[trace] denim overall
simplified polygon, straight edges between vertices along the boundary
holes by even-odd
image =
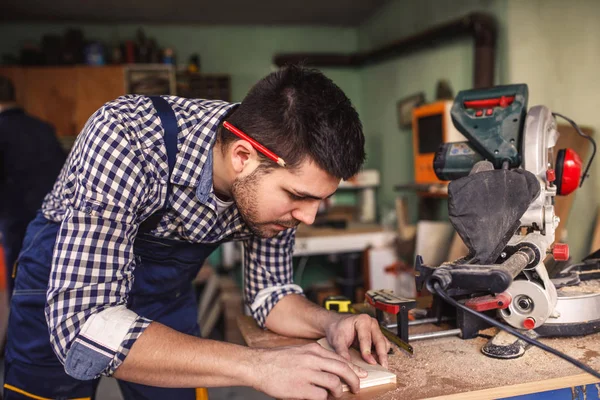
[[[93,399],[99,380],[81,381],[68,376],[51,348],[44,310],[53,250],[60,224],[47,220],[39,211],[36,217],[29,225],[18,262],[18,269],[11,306],[6,349],[4,399]],[[206,259],[219,244],[199,244],[154,237],[148,233],[157,225],[167,208],[171,190],[168,180],[167,200],[164,206],[141,224],[134,245],[136,264],[133,285],[128,297],[128,308],[145,317],[161,323],[180,332],[198,336],[197,307],[193,288],[191,283]],[[183,389],[161,388],[119,381],[120,388],[125,399],[177,399],[188,400],[206,397],[204,389]],[[170,175],[175,165],[178,129],[174,113],[168,103],[160,97],[150,97],[164,127]]]

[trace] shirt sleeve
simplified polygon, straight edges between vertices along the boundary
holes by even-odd
[[[261,327],[264,327],[268,315],[278,301],[288,294],[303,294],[301,287],[293,283],[293,270],[292,259],[296,228],[283,231],[276,237],[267,239],[254,236],[244,241],[244,264],[245,286],[245,303],[250,307],[253,317]]]
[[[125,358],[132,345],[151,321],[141,317],[126,307],[127,296],[133,282],[134,259],[133,244],[137,230],[137,212],[145,200],[149,181],[143,170],[143,163],[132,144],[134,140],[109,106],[103,106],[89,121],[76,142],[69,167],[67,185],[72,185],[65,200],[70,202],[57,236],[47,294],[46,318],[49,328],[51,345],[68,374],[78,379],[85,380],[112,374]]]

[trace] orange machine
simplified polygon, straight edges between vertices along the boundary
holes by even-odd
[[[433,162],[435,154],[442,143],[453,142],[466,141],[466,139],[454,126],[451,119],[450,110],[454,101],[449,100],[422,105],[413,109],[412,118],[415,181],[418,184],[430,184],[443,182],[436,177],[433,167]]]

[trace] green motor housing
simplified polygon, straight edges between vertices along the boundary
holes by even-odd
[[[434,159],[434,170],[440,180],[453,180],[467,175],[475,163],[482,160],[489,160],[497,170],[506,165],[510,168],[520,167],[521,161],[520,149],[523,128],[526,116],[528,96],[528,88],[526,84],[498,86],[486,89],[477,89],[460,91],[455,99],[451,111],[451,116],[454,126],[467,138],[468,142],[445,143],[441,145]]]
[[[447,181],[461,178],[468,175],[475,164],[485,159],[471,146],[469,142],[452,142],[442,144],[439,148],[434,158],[434,169],[435,173],[439,179]]]

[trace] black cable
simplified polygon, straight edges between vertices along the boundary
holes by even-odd
[[[559,113],[554,112],[551,114],[562,118],[569,122],[577,132],[579,135],[589,140],[592,144],[593,148],[591,157],[583,174],[580,183],[579,187],[582,187],[585,178],[587,178],[590,167],[596,153],[596,144],[594,139],[590,136],[582,132],[578,125],[574,121],[567,117]]]
[[[434,291],[448,303],[482,319],[488,323],[509,333],[526,342],[536,346],[569,362],[588,373],[600,379],[600,373],[590,367],[571,357],[534,339],[528,337],[510,327],[500,323],[493,319],[485,315],[471,309],[453,299],[442,290],[438,282],[433,282]]]

